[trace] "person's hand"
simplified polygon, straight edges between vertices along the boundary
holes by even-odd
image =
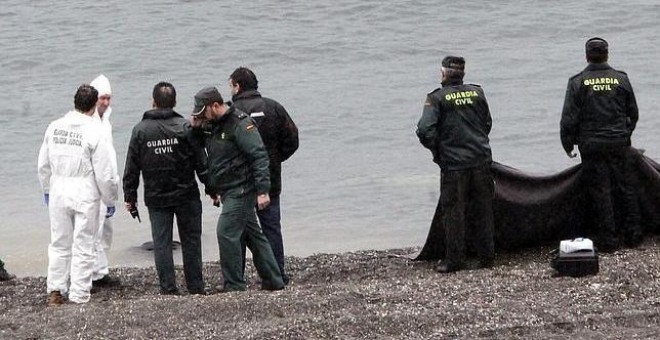
[[[116,209],[115,206],[108,206],[107,209],[105,217],[108,218],[112,217],[115,213]]]
[[[130,214],[133,219],[136,219],[137,217],[138,222],[141,223],[141,220],[138,209],[137,208],[137,202],[124,202],[124,205],[126,209]]]
[[[219,195],[215,194],[210,194],[212,195],[209,195],[212,200],[212,202],[215,207],[219,207],[220,206],[221,198]]]
[[[201,118],[201,115],[191,115],[189,120],[192,127],[196,128],[200,127],[204,124],[204,120],[202,116]]]
[[[128,202],[124,202],[125,209],[129,212],[131,212],[137,204],[136,203]]]
[[[47,207],[49,204],[49,193],[45,193],[43,197],[44,197],[44,202]]]
[[[257,208],[258,210],[262,210],[266,208],[270,203],[270,198],[268,193],[263,193],[265,194],[259,194],[257,197]]]

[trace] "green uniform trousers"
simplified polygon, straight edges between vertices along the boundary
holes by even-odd
[[[232,190],[225,193],[222,198],[222,211],[217,226],[217,235],[220,253],[220,258],[225,290],[246,290],[246,285],[243,274],[243,258],[241,242],[243,238],[251,251],[255,267],[262,280],[262,288],[269,289],[280,289],[284,286],[279,268],[268,240],[263,233],[257,221],[255,209],[256,201],[256,193],[252,191],[244,193],[236,192]]]

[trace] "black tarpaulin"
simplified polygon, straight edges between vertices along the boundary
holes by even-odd
[[[591,208],[585,194],[584,188],[581,184],[581,164],[549,176],[532,176],[505,165],[494,162],[492,167],[495,184],[495,194],[493,206],[494,214],[496,251],[505,251],[556,243],[560,240],[578,237],[590,237],[595,239],[597,234],[590,217]],[[632,176],[636,176],[640,184],[637,195],[640,206],[642,225],[646,233],[658,233],[660,229],[660,165],[638,150],[630,148],[636,162]],[[437,206],[425,244],[415,260],[437,260],[443,257],[445,250],[440,201]],[[470,223],[468,215],[466,236],[468,254],[473,251],[470,242]],[[616,226],[620,225],[619,217]]]

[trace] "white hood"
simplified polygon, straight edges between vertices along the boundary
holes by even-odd
[[[98,95],[100,96],[105,95],[112,95],[112,91],[111,88],[110,83],[107,77],[102,74],[98,76],[89,84],[93,87],[98,91]]]
[[[102,130],[104,133],[105,139],[108,143],[113,154],[112,161],[116,174],[117,170],[116,152],[114,149],[113,133],[113,129],[110,121],[110,117],[112,113],[112,107],[108,106],[102,118],[96,109],[92,117],[100,122],[102,126]],[[107,77],[102,74],[94,79],[90,84],[93,87],[98,91],[98,96],[107,95],[112,95],[112,92],[109,80]]]
[[[93,87],[98,91],[98,96],[108,95],[112,95],[112,91],[111,86],[109,80],[105,75],[101,74],[94,79],[90,84]],[[109,120],[112,113],[112,107],[108,106],[102,118],[101,118],[97,111],[94,114],[105,123],[109,125]]]

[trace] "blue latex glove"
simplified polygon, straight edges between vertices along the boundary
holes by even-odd
[[[107,210],[105,217],[108,218],[112,217],[115,213],[116,209],[114,206],[109,206],[108,205]]]
[[[49,195],[50,194],[46,193],[44,195],[44,202],[48,207],[49,201]]]

